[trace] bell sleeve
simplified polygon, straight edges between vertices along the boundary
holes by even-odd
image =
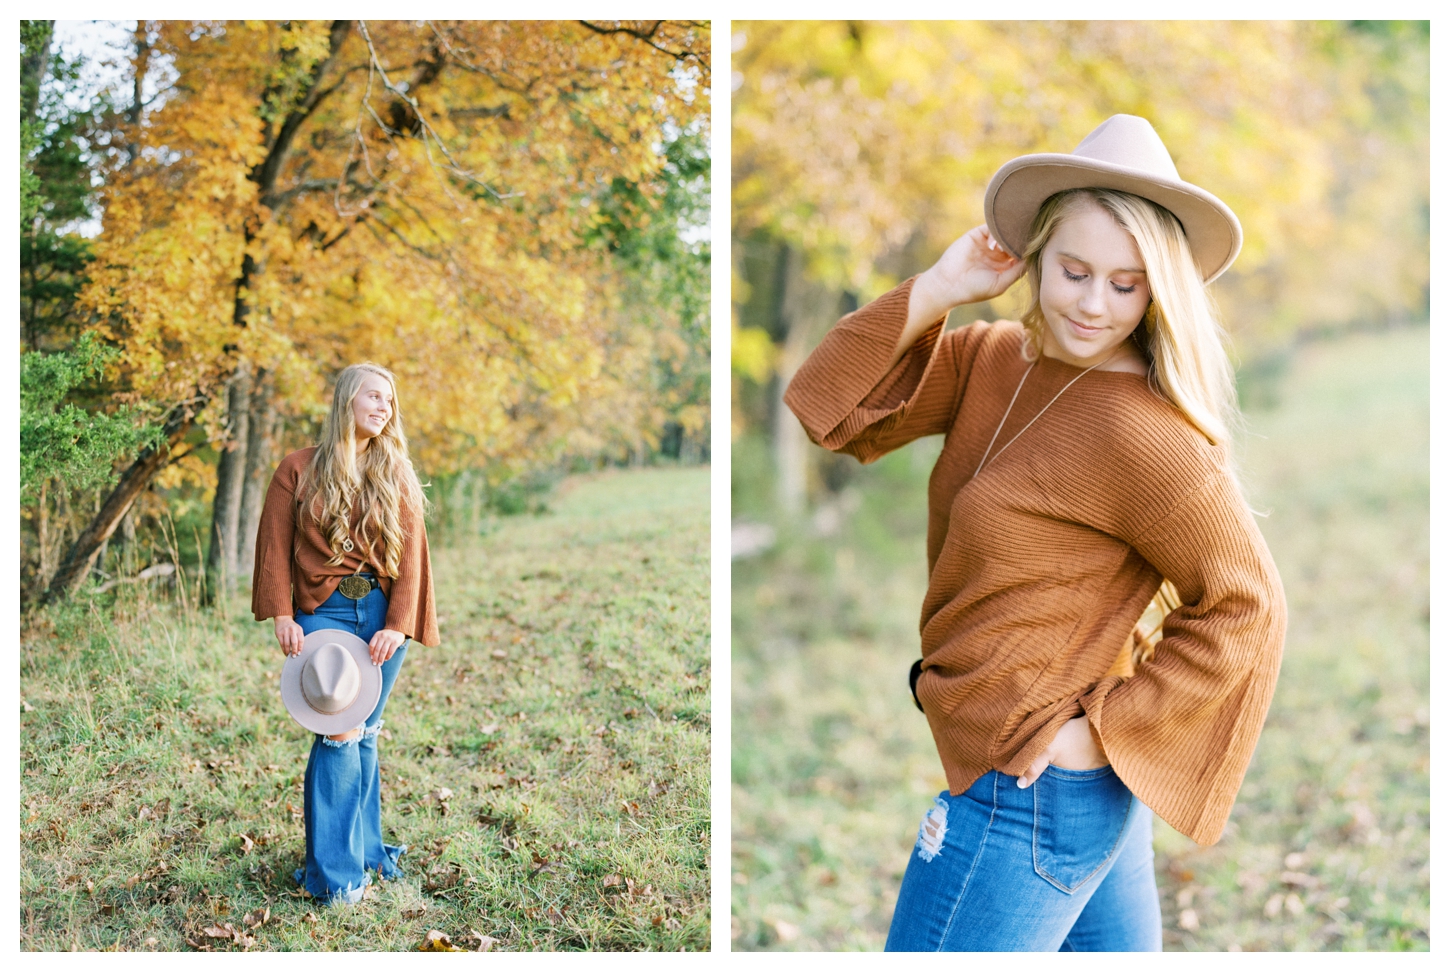
[[[1082,699],[1082,706],[1114,770],[1130,790],[1174,828],[1200,844],[1212,844],[1221,837],[1268,711],[1281,660],[1287,623],[1287,608],[1281,581],[1266,544],[1229,472],[1220,468],[1129,541],[1134,548],[1179,591],[1184,604],[1166,616],[1157,650],[1132,679],[1113,675],[1097,683]]]
[[[252,609],[256,620],[261,621],[276,617],[293,615],[292,575],[295,520],[296,512],[294,493],[300,465],[289,458],[281,463],[272,478],[265,497],[255,545],[252,593]]]
[[[913,277],[869,304],[842,318],[798,369],[782,397],[801,422],[811,441],[828,449],[849,454],[866,464],[917,438],[948,431],[956,415],[965,376],[987,325],[962,328],[944,334],[945,317],[934,322],[893,366],[890,361],[906,322]]]
[[[397,577],[391,581],[385,627],[401,632],[409,638],[430,647],[438,645],[440,638],[437,626],[428,542],[422,511],[412,501],[405,499],[401,505],[401,523],[405,536]]]

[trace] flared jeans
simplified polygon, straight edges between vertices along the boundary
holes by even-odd
[[[1153,866],[1151,811],[1132,795],[1110,767],[1078,772],[1049,765],[1031,787],[1018,789],[1017,778],[991,770],[958,797],[943,791],[924,818],[905,874],[886,943],[887,951],[1161,951],[1161,917]]]
[[[304,779],[305,864],[294,876],[316,899],[330,903],[353,903],[361,899],[374,871],[385,881],[399,877],[398,858],[407,848],[383,843],[380,816],[380,779],[377,750],[384,709],[409,647],[406,641],[381,668],[381,693],[375,708],[363,724],[360,736],[341,742],[319,734],[313,740]],[[368,642],[384,625],[389,601],[379,588],[357,601],[335,592],[310,615],[300,613],[294,618],[307,634],[323,628],[349,631]]]

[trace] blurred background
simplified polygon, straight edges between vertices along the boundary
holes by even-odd
[[[1288,646],[1273,707],[1224,839],[1203,849],[1155,821],[1155,846],[1167,949],[1423,949],[1428,947],[1429,26],[1425,23],[905,23],[734,22],[732,30],[732,666],[733,946],[738,949],[880,949],[919,819],[945,782],[925,722],[912,706],[904,673],[919,651],[916,623],[925,586],[925,484],[941,440],[921,440],[868,468],[810,445],[779,397],[795,369],[837,318],[929,266],[952,239],[983,221],[981,195],[999,165],[1025,152],[1066,152],[1111,113],[1140,114],[1155,123],[1183,177],[1224,198],[1245,225],[1244,253],[1212,289],[1231,337],[1248,427],[1238,447],[1247,489],[1284,580],[1291,608]],[[1021,314],[1021,285],[990,304],[957,309],[948,326]]]

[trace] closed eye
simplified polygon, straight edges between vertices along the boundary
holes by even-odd
[[[1064,267],[1062,271],[1066,279],[1074,283],[1083,281],[1087,279],[1088,274],[1074,274]],[[1113,282],[1112,286],[1117,293],[1124,295],[1130,295],[1136,291],[1137,284],[1124,287]]]

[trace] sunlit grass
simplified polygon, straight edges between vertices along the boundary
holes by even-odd
[[[1428,331],[1420,328],[1327,341],[1302,347],[1275,391],[1279,405],[1251,413],[1242,459],[1245,480],[1288,591],[1291,615],[1284,665],[1272,710],[1224,839],[1202,849],[1155,820],[1158,873],[1168,949],[1422,949],[1428,947]],[[808,523],[782,523],[772,552],[734,565],[732,647],[733,942],[736,948],[881,949],[918,820],[945,783],[926,724],[906,693],[906,668],[919,651],[915,625],[925,584],[925,482],[938,442],[916,444],[855,476],[840,533],[824,537]],[[735,453],[737,514],[767,518],[760,443],[745,439]]]
[[[660,469],[565,481],[545,515],[503,519],[491,533],[465,545],[433,549],[442,646],[412,646],[387,709],[381,751],[385,840],[408,844],[402,881],[376,887],[359,907],[319,908],[299,895],[290,875],[302,860],[301,783],[309,737],[284,712],[275,686],[281,660],[268,626],[251,621],[240,598],[220,613],[181,610],[173,600],[130,589],[115,606],[89,606],[86,599],[33,620],[23,639],[21,846],[21,945],[27,949],[185,949],[191,943],[221,949],[412,949],[434,928],[461,942],[471,933],[496,939],[495,949],[702,949],[708,947],[709,778],[708,469]],[[207,937],[228,923],[251,940]],[[246,925],[262,909],[271,909],[265,924]]]

